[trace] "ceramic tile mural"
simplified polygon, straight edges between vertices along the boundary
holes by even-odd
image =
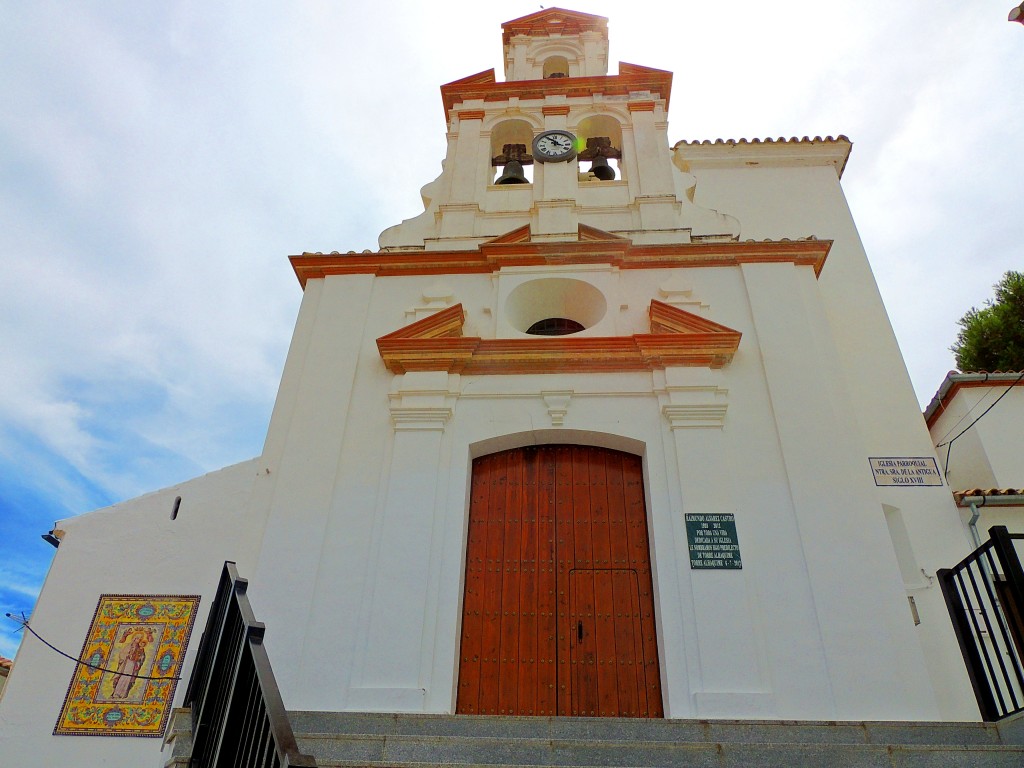
[[[158,737],[162,735],[171,706],[181,666],[200,600],[198,596],[139,595],[101,595],[79,658],[88,663],[78,665],[69,687],[54,734]]]

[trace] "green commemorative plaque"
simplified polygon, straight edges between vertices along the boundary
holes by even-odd
[[[734,514],[707,514],[685,514],[685,520],[691,569],[742,569]]]

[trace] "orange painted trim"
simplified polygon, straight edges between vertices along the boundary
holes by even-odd
[[[649,91],[663,99],[668,110],[673,74],[666,71],[634,66],[628,73],[611,76],[574,77],[533,80],[495,82],[493,70],[440,86],[446,121],[455,105],[474,99],[480,99],[486,102],[502,102],[518,96],[521,100],[542,99],[549,95],[563,95],[567,97],[589,97],[599,93],[607,96],[620,95],[626,96],[635,91]]]
[[[633,112],[639,112],[648,111],[653,112],[655,109],[655,101],[636,101],[627,103],[628,111]]]
[[[535,337],[524,339],[484,339],[450,334],[457,323],[460,334],[465,315],[461,303],[376,340],[378,349],[386,367],[395,375],[413,371],[443,371],[462,374],[545,374],[549,373],[641,371],[676,366],[720,368],[731,361],[740,343],[741,333],[660,302],[652,302],[651,313],[663,319],[657,330],[664,330],[666,320],[677,327],[702,327],[706,330],[664,332],[618,337]],[[437,335],[439,329],[445,329],[444,335]]]
[[[624,269],[734,267],[744,263],[792,263],[799,266],[811,266],[819,276],[833,242],[825,240],[634,245],[630,240],[610,235],[606,240],[599,239],[581,227],[581,237],[590,238],[574,242],[531,242],[527,240],[502,240],[511,236],[522,237],[522,229],[483,244],[475,251],[400,251],[365,254],[304,254],[289,257],[301,286],[305,287],[307,281],[335,275],[370,274],[382,276],[492,273],[509,266],[608,264]]]
[[[485,110],[463,110],[456,113],[457,116],[460,121],[477,120],[483,120],[485,116]]]
[[[544,116],[555,115],[568,115],[570,111],[570,105],[551,105],[549,106],[542,106],[542,113]]]

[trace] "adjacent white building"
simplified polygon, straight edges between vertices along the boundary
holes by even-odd
[[[978,543],[986,539],[986,530],[995,525],[1005,526],[1012,532],[1024,532],[1024,454],[1021,449],[1024,432],[1024,373],[964,373],[950,372],[925,410],[925,416],[944,473],[974,540]]]
[[[606,19],[552,8],[503,25],[504,81],[488,70],[442,87],[449,141],[441,175],[423,188],[424,213],[381,233],[379,252],[293,256],[303,298],[263,453],[254,459],[149,495],[56,523],[60,543],[31,626],[61,649],[81,648],[100,594],[203,596],[182,671],[186,679],[222,564],[231,559],[250,581],[249,592],[287,708],[312,710],[587,714],[590,681],[558,670],[586,650],[588,638],[631,636],[651,678],[613,678],[644,689],[650,717],[845,720],[972,720],[979,715],[934,574],[971,552],[969,529],[951,494],[983,458],[958,441],[946,483],[840,184],[851,146],[846,138],[668,142],[671,73],[632,64],[609,65]],[[156,765],[160,746],[156,739],[52,736],[75,666],[30,637],[23,642],[0,706],[0,753],[17,765]],[[505,712],[508,675],[530,678],[531,703]],[[1012,456],[987,455],[994,487],[1013,482]],[[610,714],[634,714],[629,693]]]

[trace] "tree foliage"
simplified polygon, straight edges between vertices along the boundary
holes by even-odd
[[[950,349],[954,353],[959,371],[1024,371],[1024,273],[1009,270],[994,287],[995,300],[988,300],[982,309],[972,308],[958,322],[961,329],[954,345]]]

